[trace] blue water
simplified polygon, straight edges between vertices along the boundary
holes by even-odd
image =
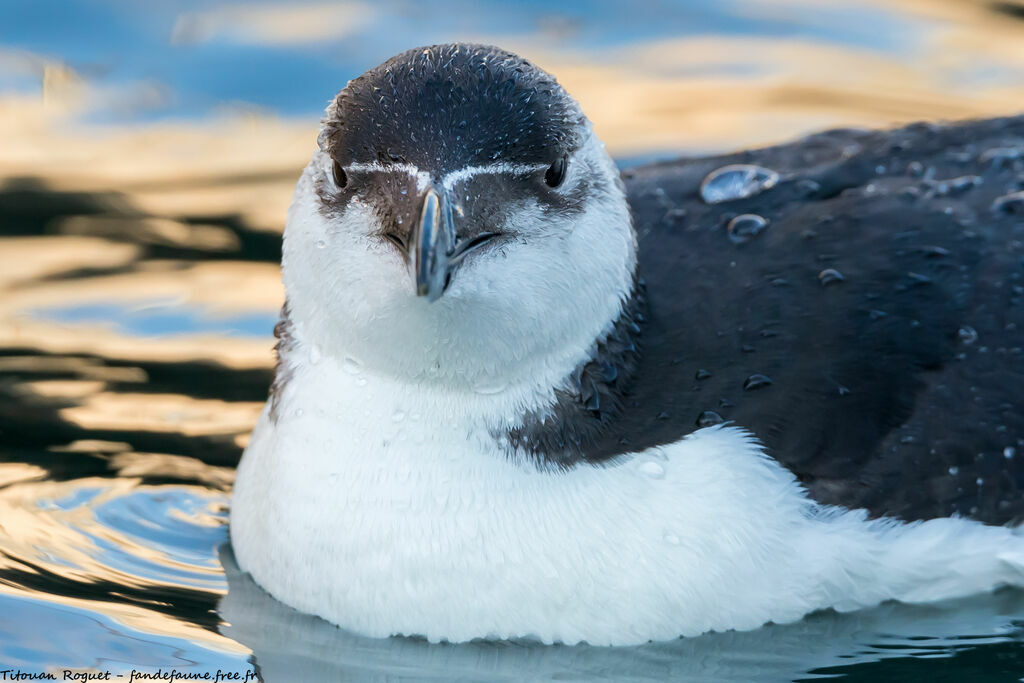
[[[227,541],[232,472],[273,376],[272,332],[280,302],[278,234],[248,222],[252,202],[266,194],[285,197],[299,169],[295,158],[246,169],[272,180],[218,176],[217,158],[202,157],[204,144],[148,157],[166,130],[202,133],[203,125],[241,113],[254,112],[312,129],[325,104],[346,81],[404,48],[448,40],[475,40],[513,46],[571,75],[576,66],[600,67],[609,91],[587,107],[623,166],[726,144],[736,135],[765,142],[829,125],[948,115],[1000,114],[1024,93],[1024,23],[1003,5],[962,2],[771,2],[731,0],[479,3],[465,1],[348,3],[128,2],[117,0],[0,0],[0,141],[0,174],[0,672],[112,671],[239,672],[272,681],[381,680],[681,680],[1024,681],[1024,594],[1013,590],[936,606],[887,605],[853,614],[817,613],[795,624],[626,648],[546,647],[527,642],[432,645],[417,639],[364,639],[278,604],[236,570]],[[239,246],[155,245],[131,221],[152,216],[229,231]],[[644,140],[616,131],[617,88],[652,76],[672,97],[628,104],[658,124]],[[49,96],[47,79],[78,82],[85,103],[50,121],[48,108],[18,109]],[[148,189],[135,191],[92,171],[108,167],[106,155],[121,155],[120,178],[134,179],[137,162]],[[85,245],[66,220],[81,215],[106,228]],[[203,180],[209,176],[233,194],[210,209]],[[67,162],[43,163],[57,136],[70,151]],[[120,134],[141,136],[130,145],[94,146]],[[652,58],[614,69],[646,49]],[[135,249],[120,260],[108,259],[126,244]],[[167,162],[166,178],[145,175]],[[187,166],[195,156],[212,169]],[[283,206],[270,223],[283,225]]]
[[[70,324],[98,324],[110,327],[122,334],[145,337],[212,333],[229,336],[264,337],[277,321],[277,314],[269,312],[217,316],[198,308],[157,302],[135,301],[131,305],[93,302],[70,306],[56,306],[38,309],[31,312],[34,317]]]
[[[249,44],[230,36],[216,36],[209,41],[176,43],[171,40],[182,17],[210,11],[210,3],[191,1],[171,3],[112,3],[75,0],[44,0],[37,2],[8,2],[0,6],[0,45],[60,58],[82,72],[95,73],[97,85],[122,85],[140,81],[155,81],[166,85],[174,95],[169,104],[141,113],[141,117],[206,117],[226,101],[253,104],[286,115],[317,115],[339,85],[396,53],[418,45],[482,38],[500,44],[538,34],[565,47],[591,51],[693,36],[771,36],[781,39],[805,39],[899,56],[920,26],[913,18],[878,5],[817,7],[813,14],[797,13],[749,15],[746,3],[720,0],[618,2],[578,0],[557,5],[533,0],[513,3],[444,2],[424,5],[402,2],[372,3],[371,16],[358,32],[325,38],[285,45]],[[97,115],[118,121],[116,110]],[[693,73],[706,74],[706,66],[693,65]],[[241,6],[238,2],[218,4],[212,7]]]

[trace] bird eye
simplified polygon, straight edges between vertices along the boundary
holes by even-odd
[[[567,155],[563,155],[556,159],[547,170],[545,174],[545,181],[548,186],[554,188],[558,187],[564,180],[566,173],[568,160]]]
[[[337,161],[333,161],[332,174],[334,182],[339,189],[344,188],[347,184],[348,180],[345,172],[341,165]]]

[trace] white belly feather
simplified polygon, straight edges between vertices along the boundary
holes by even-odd
[[[1024,537],[1014,531],[951,518],[913,524],[866,520],[861,513],[815,506],[785,469],[764,455],[758,444],[738,428],[707,428],[671,445],[650,449],[603,467],[581,466],[566,472],[539,472],[500,453],[488,429],[509,406],[496,396],[441,395],[362,374],[352,374],[329,359],[297,370],[280,399],[276,423],[265,409],[238,471],[231,520],[231,537],[241,567],[280,601],[368,635],[421,634],[432,640],[531,636],[541,640],[623,645],[794,620],[818,608],[850,610],[891,599],[926,601],[983,591],[1004,583],[1024,584]]]

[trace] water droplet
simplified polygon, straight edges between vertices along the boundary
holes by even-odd
[[[810,179],[801,179],[796,182],[797,189],[803,194],[808,196],[815,194],[820,191],[821,187],[819,183]]]
[[[958,474],[960,469],[956,466],[952,466],[948,468],[948,470],[949,474],[954,476]]]
[[[983,163],[991,163],[993,168],[1002,168],[1019,158],[1024,157],[1024,147],[996,147],[985,151],[979,157],[979,161]]]
[[[930,277],[916,272],[908,272],[907,274],[910,281],[910,287],[932,284],[932,280]]]
[[[407,195],[407,188],[404,187],[400,189],[400,194],[404,196]]]
[[[680,539],[675,535],[669,532],[665,532],[663,536],[664,541],[671,545],[679,545]]]
[[[771,188],[779,181],[779,175],[775,171],[759,166],[747,164],[736,164],[725,166],[713,171],[705,177],[700,188],[701,197],[707,204],[712,204],[749,197]]]
[[[695,374],[695,379],[699,380],[703,380],[711,377],[712,375],[710,372],[704,369],[698,369]]]
[[[309,347],[309,359],[311,364],[315,365],[319,363],[322,357],[321,349],[318,345],[314,344]]]
[[[397,423],[405,420],[406,414],[403,410],[396,410],[392,415],[392,421]]]
[[[660,464],[650,461],[646,461],[639,466],[639,471],[651,478],[656,479],[662,479],[665,474],[664,468]]]
[[[319,249],[324,249],[326,246],[326,242],[323,240],[318,240],[316,243],[316,247]]]
[[[976,175],[966,175],[950,179],[946,182],[948,194],[955,195],[961,194],[973,188],[982,184],[982,178]]]
[[[829,268],[823,270],[818,274],[818,278],[822,286],[826,286],[844,281],[845,277],[836,269]]]
[[[746,391],[756,390],[773,384],[773,380],[762,374],[756,373],[751,375],[744,381],[743,388]]]
[[[921,248],[921,252],[927,257],[932,258],[945,257],[949,256],[951,252],[945,248],[933,245],[929,245]]]
[[[1009,446],[1003,449],[1003,456],[1007,459],[1011,459],[1015,456],[1016,452],[1016,447]]]
[[[723,423],[724,419],[721,415],[714,411],[706,410],[699,415],[696,421],[696,425],[701,428],[712,426]]]
[[[295,416],[298,417],[302,417],[304,414],[304,410],[300,408],[295,410]]]
[[[734,244],[738,245],[747,243],[763,231],[768,227],[769,221],[761,216],[756,214],[742,214],[735,217],[728,223],[727,230],[729,238]]]
[[[479,394],[488,395],[498,394],[506,388],[507,384],[503,383],[490,385],[480,385],[474,386],[474,391]]]
[[[686,217],[687,211],[681,208],[674,208],[668,210],[664,215],[663,219],[671,223],[682,223]]]
[[[361,371],[361,363],[354,358],[346,356],[342,364],[342,370],[348,374],[353,375],[358,375]]]
[[[973,327],[964,325],[958,331],[958,335],[961,342],[965,345],[970,345],[977,341],[978,337],[978,333]]]
[[[1001,196],[994,200],[992,207],[993,211],[1008,213],[1024,213],[1024,191],[1020,191]]]
[[[983,485],[984,481],[985,480],[981,477],[978,477],[976,480],[976,485],[980,487],[981,486]]]
[[[359,376],[355,381],[356,385],[361,387],[367,385],[367,380],[365,377]]]

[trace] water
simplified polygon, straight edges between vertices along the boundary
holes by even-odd
[[[742,214],[730,220],[727,226],[727,233],[731,242],[737,245],[745,244],[753,239],[768,227],[769,221],[763,217],[755,214]]]
[[[827,286],[843,282],[845,278],[838,270],[830,268],[819,271],[818,278],[822,286]]]
[[[1019,191],[1002,196],[996,199],[993,203],[993,210],[1020,214],[1024,212],[1024,191]]]
[[[770,378],[762,374],[756,373],[749,376],[745,381],[742,388],[746,391],[751,391],[769,386],[774,383]]]
[[[1009,4],[912,1],[812,4],[801,2],[578,3],[477,6],[449,0],[423,8],[405,3],[276,5],[66,2],[0,3],[0,473],[0,671],[100,671],[258,672],[267,681],[376,680],[818,680],[1017,681],[1024,675],[1024,593],[1009,590],[943,605],[885,606],[852,614],[819,613],[796,624],[628,648],[546,647],[526,642],[432,645],[417,639],[364,639],[277,604],[235,568],[225,527],[235,464],[266,396],[273,365],[271,332],[280,306],[280,232],[292,186],[315,143],[316,120],[325,102],[346,80],[403,48],[430,42],[471,37],[522,51],[553,72],[580,101],[623,166],[676,154],[768,144],[833,125],[880,126],[911,120],[991,115],[1019,110],[1024,74],[1024,26]],[[1017,148],[986,152],[985,164],[1013,164]],[[963,183],[926,178],[925,191],[942,181],[952,195]],[[1020,199],[1011,194],[996,208],[1019,212]],[[349,358],[345,367],[359,376],[361,362]],[[650,462],[645,474],[658,477],[662,466]]]
[[[720,424],[726,420],[719,414],[717,412],[708,410],[709,411],[703,411],[698,417],[696,421],[696,426],[701,427],[706,427]]]
[[[741,199],[753,196],[771,188],[779,181],[779,175],[775,171],[754,165],[743,164],[725,166],[709,173],[702,183],[700,190],[702,199],[709,204],[713,204]]]

